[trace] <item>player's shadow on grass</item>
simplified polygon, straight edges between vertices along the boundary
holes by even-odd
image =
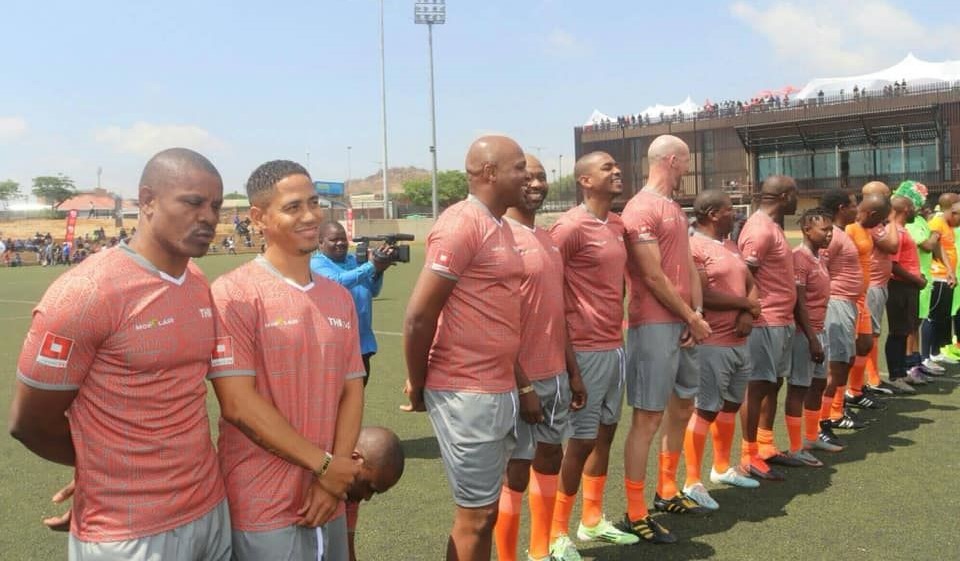
[[[401,443],[406,458],[411,459],[435,459],[440,458],[440,450],[435,436],[424,437],[404,440]]]

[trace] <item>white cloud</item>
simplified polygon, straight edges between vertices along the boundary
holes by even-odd
[[[742,1],[735,2],[730,6],[731,13],[768,41],[780,62],[797,66],[804,70],[821,76],[854,74],[874,71],[896,63],[911,50],[928,49],[941,49],[953,56],[960,54],[952,40],[960,30],[957,25],[923,26],[910,13],[884,0],[863,0],[838,2],[826,0],[814,0],[805,2],[781,1],[761,7]]]
[[[221,149],[225,144],[207,130],[195,125],[157,124],[139,121],[128,127],[111,126],[95,131],[94,137],[97,142],[109,145],[119,152],[136,154],[149,157],[164,149],[174,147],[182,147],[194,149],[199,151]]]
[[[0,142],[5,141],[13,140],[23,135],[28,129],[26,120],[21,117],[6,117],[0,116]]]

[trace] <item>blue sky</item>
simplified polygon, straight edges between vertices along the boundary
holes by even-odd
[[[106,2],[88,1],[6,2],[0,29],[0,177],[18,180],[28,192],[31,177],[59,173],[70,175],[82,189],[95,186],[97,166],[103,166],[103,186],[133,196],[142,165],[154,151],[177,144],[192,147],[209,156],[223,173],[227,191],[240,190],[252,169],[268,159],[287,158],[310,164],[316,179],[339,180],[347,175],[347,145],[351,146],[352,177],[373,174],[380,162],[380,85],[377,0],[225,1]],[[470,140],[485,132],[507,133],[532,152],[539,151],[549,170],[563,153],[565,170],[572,169],[573,129],[596,108],[611,115],[639,111],[654,103],[677,104],[689,94],[695,101],[745,98],[762,89],[803,84],[811,78],[867,72],[897,63],[909,50],[927,60],[960,59],[960,17],[951,2],[826,1],[716,2],[657,3],[630,1],[448,0],[447,23],[434,29],[440,169],[459,168]],[[413,24],[413,0],[385,1],[389,164],[428,167],[430,143],[426,27]]]

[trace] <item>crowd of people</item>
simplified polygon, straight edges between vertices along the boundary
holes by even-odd
[[[755,210],[733,240],[734,209],[727,193],[706,190],[695,199],[693,231],[675,198],[691,162],[690,148],[679,138],[663,134],[649,147],[650,177],[619,216],[610,209],[623,188],[621,169],[611,155],[597,151],[579,158],[573,171],[584,199],[546,230],[535,220],[550,188],[542,162],[505,136],[481,136],[465,155],[470,196],[442,212],[427,238],[425,263],[405,309],[406,411],[428,413],[456,508],[446,548],[447,559],[517,559],[522,502],[526,493],[530,516],[527,560],[580,560],[577,542],[670,544],[679,539],[649,509],[646,462],[656,448],[659,461],[651,510],[673,515],[703,514],[720,509],[700,476],[709,433],[714,446],[710,483],[746,488],[789,476],[781,467],[823,467],[819,454],[843,451],[847,441],[835,433],[865,426],[852,408],[882,410],[885,400],[927,382],[960,354],[950,335],[957,262],[954,227],[960,226],[960,203],[954,194],[940,197],[941,213],[924,220],[926,187],[907,181],[893,192],[879,181],[864,185],[861,200],[848,191],[831,191],[799,218],[803,242],[791,249],[780,224],[797,210],[797,185],[787,176],[766,178]],[[401,442],[389,428],[362,426],[365,387],[376,346],[370,324],[370,305],[391,262],[380,247],[364,265],[348,258],[346,236],[339,224],[324,222],[308,171],[292,161],[270,161],[256,168],[247,183],[251,222],[267,239],[263,253],[209,284],[191,259],[206,254],[214,240],[223,193],[219,172],[206,158],[187,149],[169,149],[149,160],[140,183],[138,233],[60,275],[38,304],[18,362],[10,432],[37,456],[74,467],[75,479],[57,498],[78,497],[69,513],[47,523],[68,528],[71,559],[229,559],[352,560],[358,502],[389,490],[403,475]],[[604,512],[608,472],[624,399],[627,403],[622,518],[610,521]],[[219,442],[212,444],[205,402],[207,379],[220,402]],[[890,380],[880,379],[877,344],[884,312],[891,318],[885,347]],[[774,441],[782,385],[786,448]],[[741,420],[741,458],[731,458],[738,413]],[[575,533],[570,531],[573,507],[582,491],[582,509]],[[676,479],[681,460],[686,464],[686,481]]]

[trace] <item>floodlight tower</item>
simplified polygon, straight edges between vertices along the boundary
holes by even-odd
[[[432,212],[434,220],[439,216],[437,189],[437,165],[436,142],[436,121],[434,91],[433,48],[432,43],[432,28],[435,24],[439,25],[445,23],[445,0],[415,0],[415,24],[427,24],[428,32],[429,66],[432,143],[430,150],[432,157],[432,171],[431,175],[432,191]]]

